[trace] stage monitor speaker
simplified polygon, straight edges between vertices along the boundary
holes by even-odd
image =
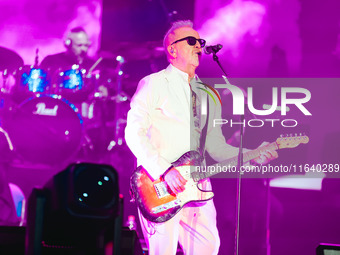
[[[316,255],[340,255],[340,245],[338,244],[332,244],[322,243],[317,247],[316,251]]]
[[[115,229],[114,234],[108,238],[117,246],[113,246],[116,250],[114,254],[119,254],[121,243],[120,239],[121,235],[123,202],[123,198],[119,196],[118,179],[118,173],[113,167],[109,165],[86,163],[72,164],[62,171],[57,174],[45,184],[43,188],[34,188],[28,200],[28,210],[26,238],[26,255],[43,255],[47,254],[70,255],[78,254],[87,255],[105,255],[105,245],[104,241],[111,229]]]

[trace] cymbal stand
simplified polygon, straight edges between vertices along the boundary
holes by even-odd
[[[7,100],[10,99],[8,95],[9,95],[10,91],[8,81],[8,75],[9,77],[8,70],[6,69],[4,69],[0,74],[2,77],[2,84],[0,84],[0,127],[1,125],[1,121],[4,117],[6,104],[8,103]]]
[[[123,144],[123,139],[124,139],[120,134],[120,128],[122,120],[120,117],[121,112],[120,105],[123,100],[124,102],[124,98],[122,90],[122,82],[123,74],[122,67],[125,61],[123,57],[121,56],[117,56],[116,61],[117,59],[118,63],[116,70],[118,74],[117,81],[117,95],[114,99],[115,103],[115,113],[114,122],[115,128],[114,139],[110,141],[107,150],[110,151],[116,146],[119,145],[119,146]]]

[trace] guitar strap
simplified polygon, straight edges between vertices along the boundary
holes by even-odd
[[[205,157],[205,147],[207,132],[209,117],[209,98],[207,93],[207,115],[206,122],[201,132],[200,141],[199,152],[201,156],[202,160],[203,161]]]

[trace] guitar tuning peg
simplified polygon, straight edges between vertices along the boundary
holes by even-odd
[[[280,138],[284,137],[283,136],[283,134],[280,134]]]
[[[300,131],[299,136],[302,136],[302,133]]]
[[[291,132],[290,135],[291,138],[293,136]]]

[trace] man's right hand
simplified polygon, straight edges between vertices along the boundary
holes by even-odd
[[[187,181],[180,173],[175,167],[173,167],[165,174],[164,179],[172,191],[173,193],[177,194],[185,190],[185,185]]]

